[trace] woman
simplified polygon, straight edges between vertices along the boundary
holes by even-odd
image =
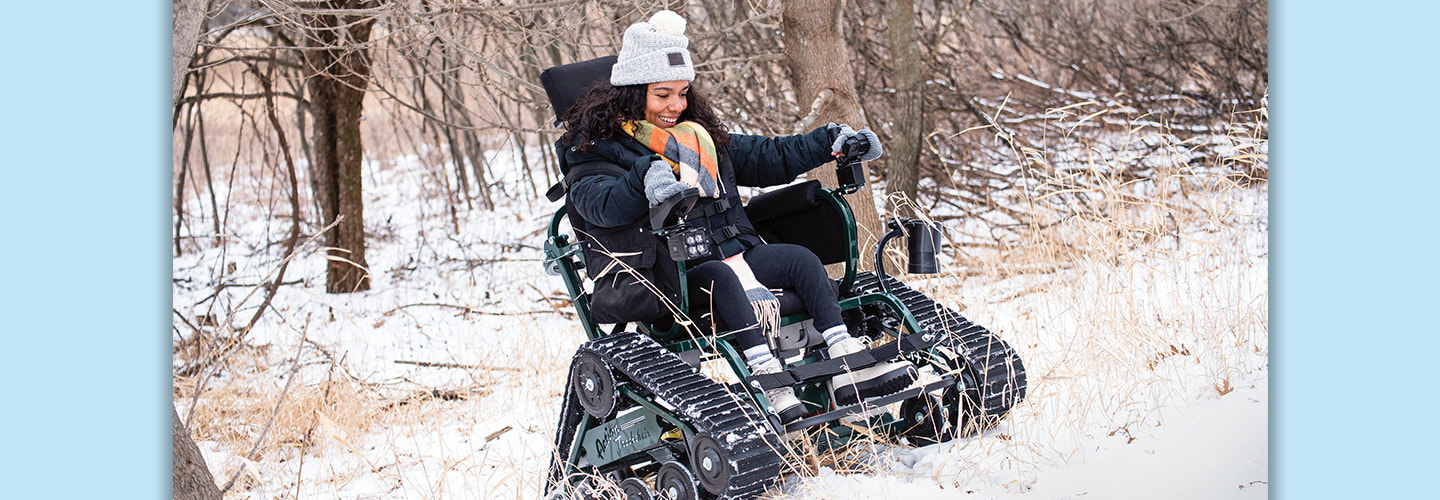
[[[802,246],[763,243],[741,206],[737,185],[762,187],[789,183],[802,173],[834,160],[844,139],[863,135],[872,145],[865,162],[882,154],[874,132],[831,124],[803,135],[775,138],[728,133],[703,96],[691,85],[695,75],[684,31],[685,19],[667,10],[628,28],[608,85],[602,81],[587,91],[563,116],[567,130],[557,144],[563,168],[600,161],[620,167],[624,174],[581,176],[568,186],[569,204],[586,225],[602,228],[642,226],[650,208],[689,188],[699,189],[700,199],[686,217],[693,224],[707,227],[714,236],[711,256],[689,261],[687,279],[692,297],[707,297],[720,321],[737,332],[734,339],[747,365],[756,374],[778,373],[784,367],[769,349],[764,335],[778,326],[780,307],[771,289],[795,289],[825,340],[831,358],[861,351],[865,344],[849,334],[841,318],[838,300],[819,258]],[[831,383],[841,405],[857,398],[900,391],[915,378],[912,365],[887,362],[836,377]],[[765,392],[782,422],[791,422],[807,412],[789,387]]]

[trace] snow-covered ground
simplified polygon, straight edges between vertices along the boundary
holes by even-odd
[[[239,474],[226,498],[536,498],[548,463],[565,372],[574,347],[584,340],[559,279],[542,273],[543,230],[557,206],[532,193],[509,152],[493,152],[497,209],[446,211],[435,171],[410,158],[366,164],[366,212],[372,291],[342,295],[324,294],[324,251],[309,243],[290,264],[284,285],[245,343],[195,375],[177,376],[175,401],[221,485]],[[1002,424],[982,435],[921,448],[875,444],[857,448],[840,473],[832,466],[785,478],[775,498],[1264,498],[1268,493],[1267,188],[1263,184],[1191,196],[1203,218],[1133,249],[1088,257],[1047,273],[985,273],[914,279],[913,284],[1000,334],[1020,352],[1029,373],[1029,395]],[[289,230],[283,203],[267,202],[268,185],[241,182],[219,205],[229,207],[230,244],[197,237],[174,262],[176,324],[177,372],[198,357],[191,347],[197,330],[210,336],[231,334],[210,324],[244,326],[264,295],[253,291],[280,263],[281,239]],[[1096,224],[1063,227],[1084,240],[1115,238]],[[189,214],[210,210],[207,200],[190,202]],[[263,432],[266,437],[254,457],[246,457]]]
[[[802,493],[792,493],[798,498],[843,498],[868,499],[929,498],[1059,499],[1092,498],[1117,499],[1265,499],[1268,494],[1267,421],[1268,389],[1263,380],[1250,388],[1238,389],[1222,398],[1207,398],[1190,407],[1170,409],[1162,426],[1138,428],[1127,434],[1094,437],[1065,462],[1031,469],[1027,478],[999,485],[961,484],[939,480],[936,472],[955,465],[956,448],[966,444],[953,442],[916,449],[890,448],[882,454],[886,463],[881,473],[845,476],[826,470]]]

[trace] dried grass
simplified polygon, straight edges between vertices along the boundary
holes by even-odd
[[[1244,253],[1266,245],[1250,239],[1265,222],[1263,193],[1257,207],[1236,205],[1268,177],[1263,109],[1253,115],[1262,125],[1239,126],[1228,154],[1195,162],[1184,143],[1171,144],[1166,156],[1127,157],[1123,148],[1083,148],[1050,156],[1048,164],[1030,170],[1030,189],[1012,204],[1029,208],[1032,220],[1008,222],[1015,240],[983,241],[970,232],[949,246],[950,269],[938,276],[907,276],[904,280],[997,332],[1022,354],[1029,375],[1029,396],[995,432],[940,445],[953,461],[930,469],[922,479],[945,485],[991,481],[1022,492],[1039,468],[1067,457],[1076,441],[1164,423],[1165,411],[1263,379],[1268,348],[1266,283],[1249,283],[1233,273],[1256,259]],[[553,417],[520,424],[507,420],[509,408],[557,410],[570,360],[545,347],[575,341],[574,331],[561,338],[524,320],[508,326],[527,329],[540,346],[499,346],[490,355],[523,372],[446,368],[463,372],[462,382],[438,388],[402,380],[373,381],[329,355],[336,346],[304,345],[294,360],[294,347],[247,344],[225,356],[212,379],[208,371],[174,378],[174,401],[197,442],[224,451],[227,461],[209,464],[219,479],[246,468],[230,499],[261,487],[281,498],[302,487],[333,490],[338,497],[347,485],[377,483],[429,498],[535,497],[544,478],[543,460],[515,459],[510,447],[523,447],[530,456],[549,454]],[[801,475],[885,473],[882,457],[892,438],[880,436],[823,453],[799,440],[789,468]],[[206,332],[178,336],[173,357],[178,368],[198,362],[224,339],[213,326],[191,319],[195,328],[177,325],[177,330]],[[251,194],[233,190],[228,204],[273,206],[282,190],[264,186],[266,172],[237,172],[223,182],[255,185]],[[375,325],[408,320],[334,307],[338,322]],[[794,490],[770,498],[839,498],[844,494],[808,491],[803,476]],[[273,413],[276,417],[253,460],[239,458],[253,446]],[[708,362],[704,372],[732,382],[728,368]],[[324,475],[302,464],[307,458],[328,458]],[[1166,135],[1138,129],[1127,140],[1151,141]],[[297,383],[280,399],[286,378],[298,360]],[[1136,178],[1131,165],[1150,164],[1146,177]],[[300,313],[283,307],[273,313],[288,318]]]
[[[232,362],[232,368],[209,383],[196,407],[180,407],[182,418],[190,418],[192,438],[198,441],[213,441],[228,449],[246,450],[253,446],[271,414],[276,416],[255,459],[262,460],[275,454],[293,459],[297,450],[314,442],[318,415],[326,415],[328,431],[344,435],[363,435],[372,431],[373,426],[383,422],[379,399],[356,382],[343,377],[327,380],[304,382],[289,391],[283,401],[278,400],[289,366],[266,367],[259,363]],[[173,380],[175,401],[187,403],[193,399],[198,376],[186,377],[175,376]]]
[[[1262,384],[1268,367],[1267,280],[1246,280],[1252,266],[1265,260],[1266,195],[1254,190],[1267,176],[1265,123],[1233,125],[1241,134],[1223,156],[1206,157],[1200,164],[1184,151],[1188,144],[1173,144],[1165,157],[1134,157],[1089,147],[1033,170],[1034,186],[1020,202],[1034,218],[1016,230],[1017,240],[1001,245],[955,245],[958,266],[938,276],[909,276],[904,280],[928,294],[964,304],[964,314],[997,332],[1020,352],[1027,368],[1029,394],[997,430],[949,449],[951,459],[971,465],[964,470],[939,468],[932,479],[943,484],[982,484],[1009,477],[1008,490],[1025,491],[1039,468],[1068,459],[1081,442],[1101,436],[1128,435],[1129,429],[1163,425],[1166,412],[1187,407],[1200,398],[1224,396],[1240,381]],[[1147,177],[1133,176],[1134,164],[1149,164]],[[1136,133],[1130,140],[1151,141],[1164,135]],[[830,493],[815,491],[809,498],[831,498]],[[1240,118],[1265,116],[1263,110]]]

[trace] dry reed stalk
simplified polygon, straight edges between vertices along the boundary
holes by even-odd
[[[1144,158],[1093,150],[1071,157],[1083,160],[1079,169],[1050,157],[1055,174],[1035,176],[1038,189],[1028,193],[1035,220],[1021,230],[1014,245],[951,246],[965,267],[933,277],[906,276],[907,283],[964,311],[967,316],[999,333],[1020,352],[1029,373],[1029,395],[994,432],[952,443],[946,453],[967,467],[960,469],[936,468],[932,480],[943,484],[992,483],[1017,492],[1027,490],[1040,467],[1079,453],[1078,442],[1164,422],[1166,408],[1187,407],[1197,398],[1221,395],[1236,386],[1235,378],[1252,380],[1265,370],[1267,348],[1265,282],[1251,283],[1242,275],[1255,257],[1250,228],[1264,224],[1263,191],[1254,205],[1235,205],[1234,200],[1256,200],[1255,188],[1267,172],[1265,126],[1232,127],[1250,134],[1235,138],[1227,156],[1209,156],[1201,169],[1193,166],[1184,150],[1193,146],[1178,142],[1162,158]],[[1152,162],[1152,177],[1140,179],[1124,173],[1135,162]],[[1072,202],[1054,205],[1061,197]]]
[[[942,484],[995,481],[1023,488],[1029,471],[1074,454],[1070,441],[1164,422],[1162,407],[1186,405],[1199,395],[1241,386],[1254,378],[1255,359],[1268,355],[1266,297],[1229,270],[1247,263],[1236,251],[1249,245],[1247,227],[1263,216],[1233,201],[1262,182],[1266,167],[1264,127],[1251,127],[1223,158],[1211,158],[1197,167],[1186,163],[1186,144],[1174,144],[1165,158],[1134,158],[1107,150],[1071,155],[1085,160],[1080,167],[1057,161],[1054,175],[1035,175],[1035,188],[1028,193],[1035,220],[1023,226],[1014,243],[948,247],[959,265],[939,276],[903,279],[1000,334],[1021,353],[1030,375],[1029,396],[995,432],[939,446],[958,465],[935,466],[932,481]],[[439,401],[428,396],[399,406],[393,390],[366,386],[345,375],[324,386],[296,386],[276,413],[276,372],[266,346],[248,346],[233,355],[220,382],[196,394],[193,378],[174,378],[177,402],[196,396],[194,438],[237,451],[256,441],[257,425],[274,413],[274,424],[258,454],[258,482],[298,476],[279,472],[278,460],[305,448],[318,457],[338,450],[363,458],[366,464],[308,481],[342,483],[364,479],[403,482],[430,497],[441,498],[455,481],[477,481],[473,491],[532,498],[545,472],[532,461],[493,457],[491,448],[477,451],[445,444],[439,427],[500,420],[502,407],[541,406],[557,410],[569,357],[553,354],[555,345],[577,342],[578,333],[562,337],[539,331],[530,336],[540,349],[500,348],[468,360],[508,358],[506,366],[527,367],[520,373],[470,370],[467,382],[495,390],[466,401]],[[859,446],[795,456],[791,469],[811,476],[824,467],[857,475],[878,472],[869,459],[884,441],[865,441]],[[280,200],[263,197],[263,172],[238,172],[244,188],[226,203],[262,205]],[[528,439],[539,457],[553,421],[544,421],[500,435],[493,447]],[[331,419],[325,427],[354,446],[303,446],[317,414]],[[351,309],[337,302],[341,323],[373,324],[377,311]],[[1156,160],[1150,180],[1118,174],[1129,163]],[[441,456],[429,457],[407,451],[430,439],[443,439]],[[730,370],[710,361],[705,372],[726,381]],[[489,427],[462,434],[478,442],[500,427]],[[176,352],[177,362],[199,353],[183,344]],[[368,452],[361,442],[390,445],[386,452]],[[455,472],[473,470],[469,480],[455,479]],[[1048,204],[1063,197],[1074,202]]]

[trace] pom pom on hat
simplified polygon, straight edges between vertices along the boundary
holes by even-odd
[[[695,74],[688,46],[689,40],[684,34],[687,23],[685,19],[672,11],[663,10],[653,14],[649,21],[632,24],[625,32],[620,53],[611,73],[611,85],[622,86],[677,80],[693,81]]]
[[[677,13],[669,10],[662,10],[653,14],[649,21],[655,32],[672,36],[681,37],[685,36],[685,30],[687,25],[687,21]]]

